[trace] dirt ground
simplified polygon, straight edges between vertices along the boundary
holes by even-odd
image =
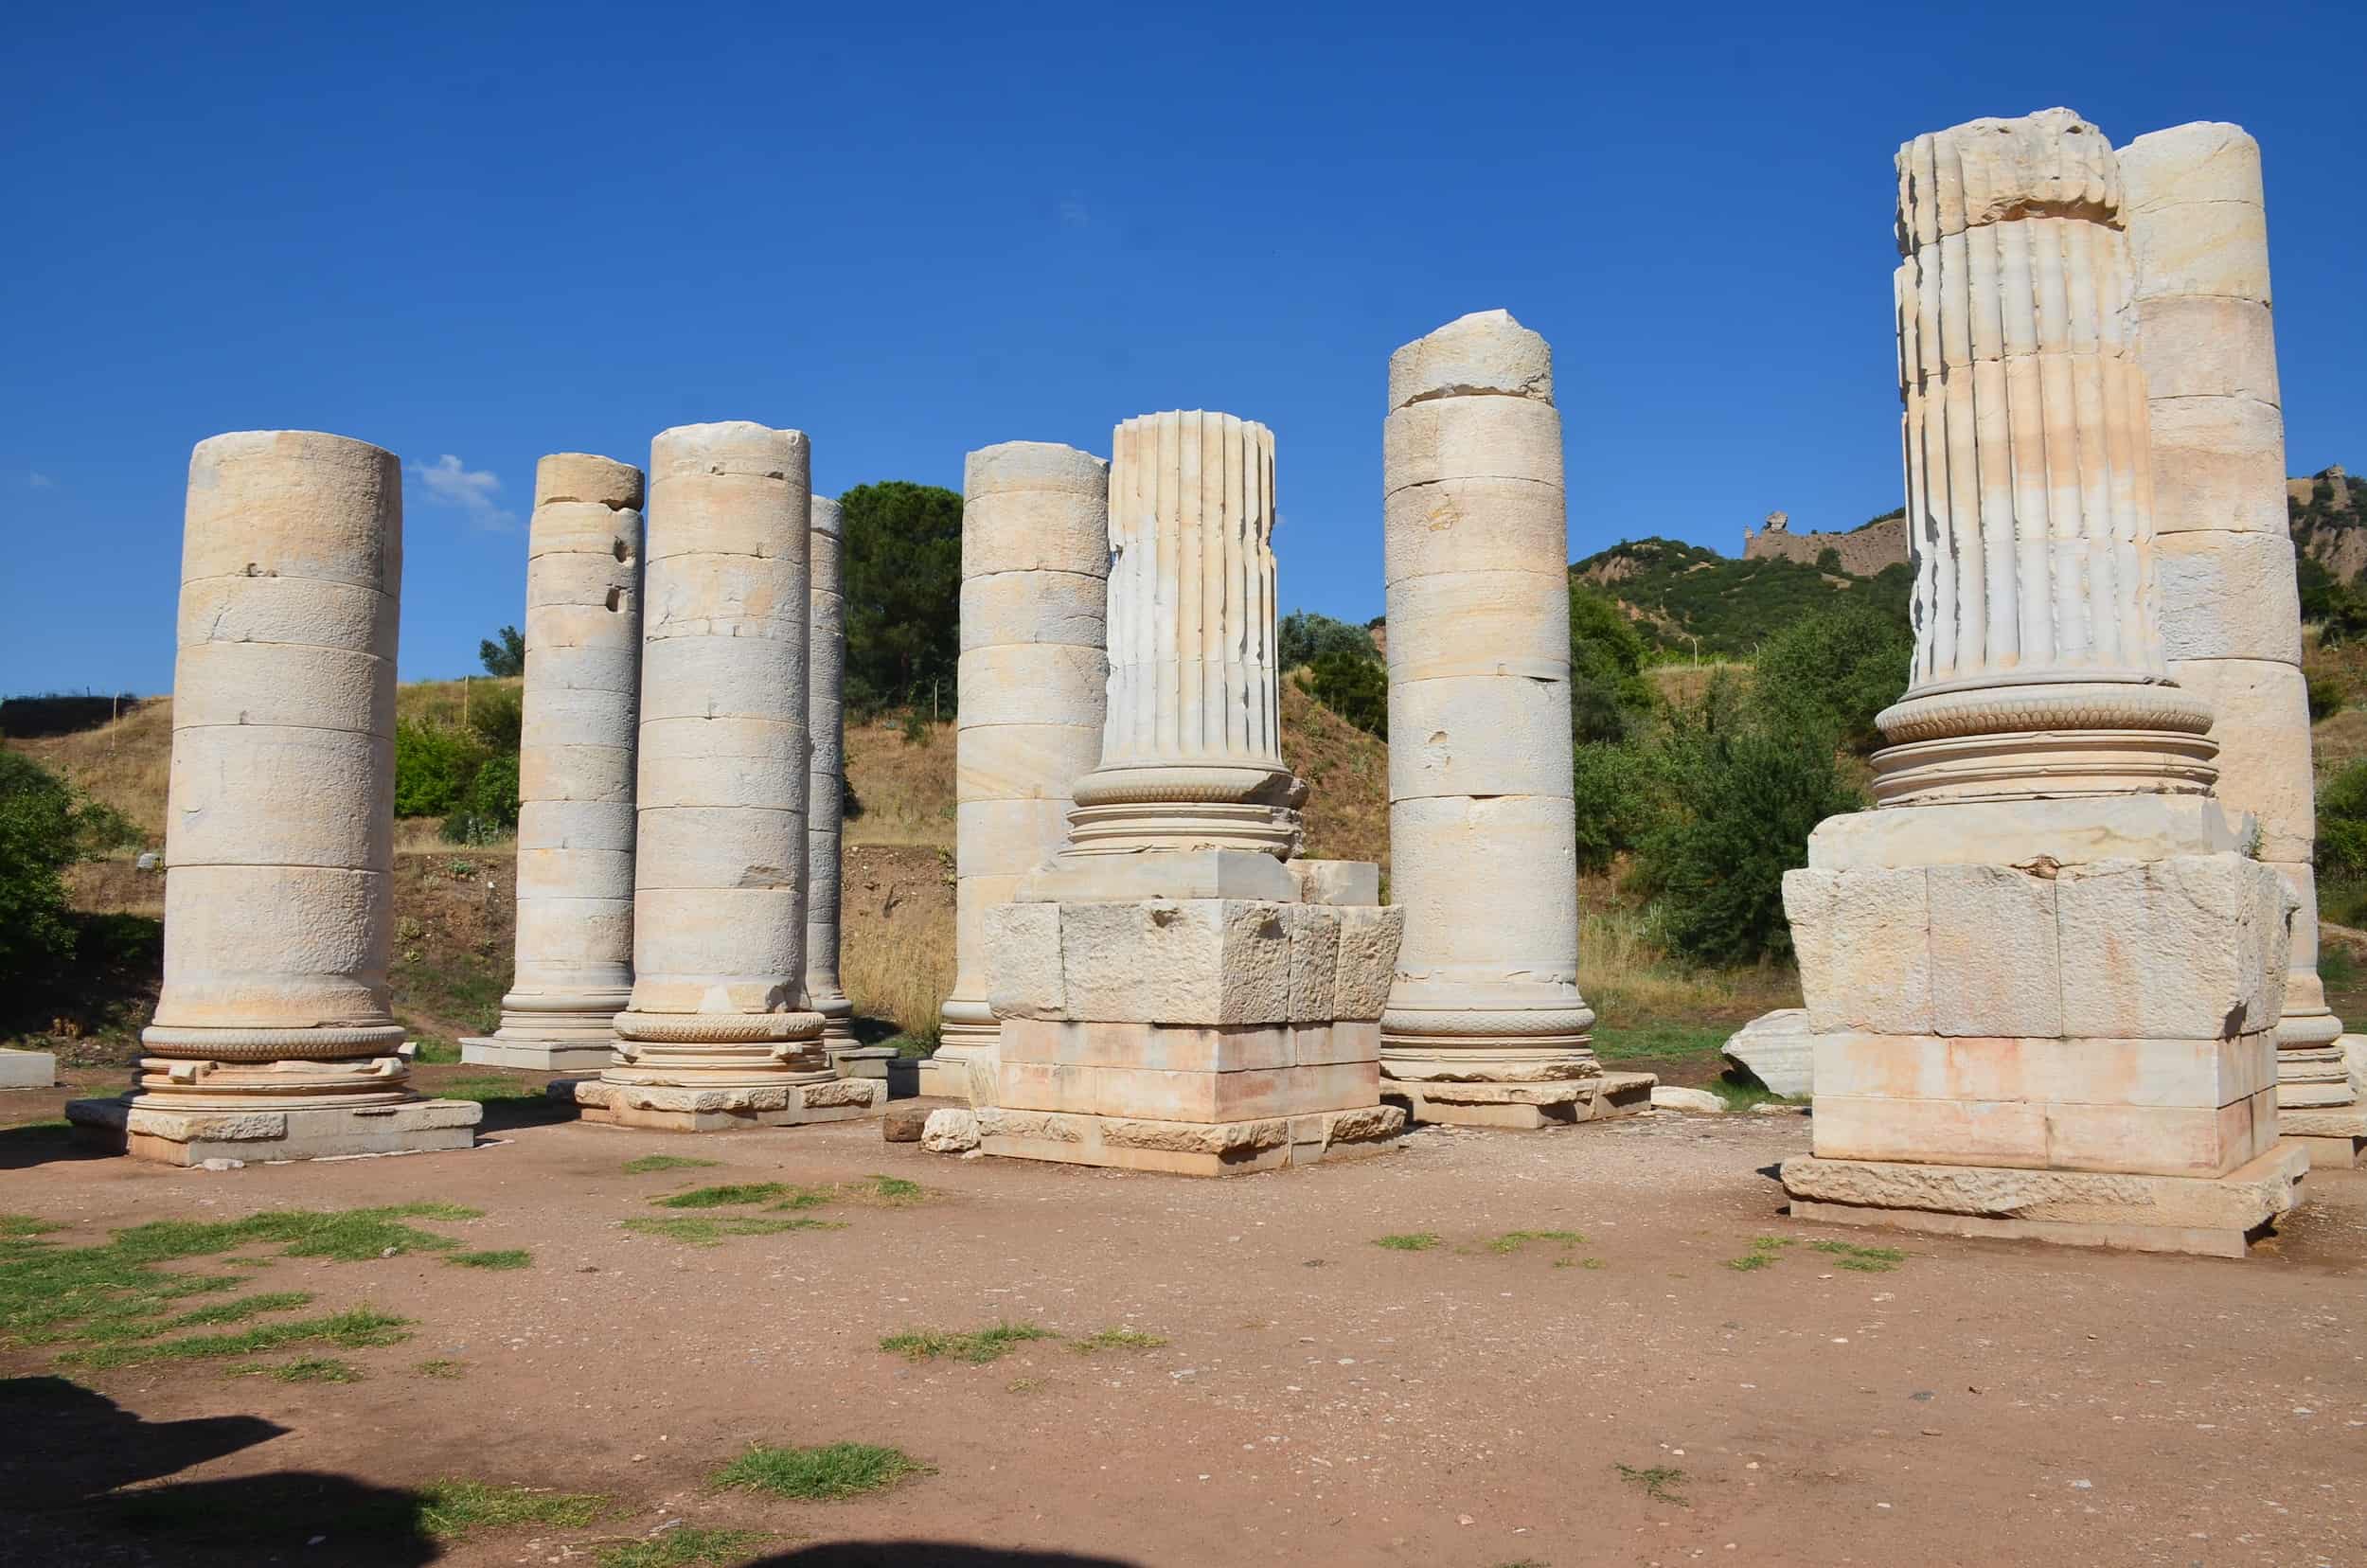
[[[530,1271],[483,1274],[414,1253],[355,1264],[282,1258],[258,1271],[258,1289],[314,1289],[326,1309],[366,1302],[418,1321],[407,1345],[351,1353],[366,1381],[293,1387],[192,1363],[7,1383],[0,1563],[593,1563],[598,1547],[674,1521],[775,1532],[763,1563],[1202,1564],[1242,1562],[1573,1567],[1582,1564],[2362,1564],[2367,1549],[2367,1172],[2313,1175],[2311,1206],[2242,1263],[1852,1232],[1788,1221],[1767,1169],[1808,1144],[1800,1114],[1649,1117],[1531,1134],[1427,1131],[1377,1160],[1216,1183],[924,1154],[863,1125],[679,1138],[547,1121],[499,1105],[472,1152],[196,1172],[76,1156],[52,1129],[0,1131],[6,1209],[67,1223],[69,1243],[142,1221],[436,1200],[484,1210],[475,1221],[427,1223],[477,1248],[529,1248]],[[926,1203],[820,1210],[845,1227],[685,1245],[619,1228],[658,1195],[716,1181],[849,1181],[877,1171],[926,1183]],[[451,1545],[338,1533],[366,1501],[444,1476],[611,1493],[619,1516],[591,1529],[490,1531]],[[706,1476],[752,1444],[845,1440],[898,1445],[935,1473],[849,1503],[785,1503],[706,1489]],[[878,1348],[882,1335],[1009,1320],[1079,1336],[1121,1325],[1167,1343],[1090,1355],[1042,1340],[990,1364],[913,1363]],[[252,1529],[243,1544],[207,1553],[110,1524],[91,1493],[120,1485],[163,1488]],[[1909,1255],[1888,1272],[1850,1272],[1811,1241],[1895,1242]],[[626,1175],[624,1162],[653,1151],[719,1160],[718,1168]],[[10,1379],[49,1377],[48,1349],[0,1353]],[[1765,1269],[1730,1269],[1762,1237],[1798,1238]],[[1584,1241],[1486,1247],[1507,1231],[1578,1231]],[[1431,1251],[1384,1250],[1375,1238],[1420,1231],[1443,1239]],[[0,1118],[49,1114],[47,1098],[9,1096]],[[423,1357],[460,1363],[457,1381],[418,1375]]]

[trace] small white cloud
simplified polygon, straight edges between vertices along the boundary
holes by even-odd
[[[27,488],[39,490],[56,488],[57,482],[51,476],[37,471],[28,472],[27,479]]]
[[[1059,222],[1061,228],[1069,230],[1082,230],[1092,227],[1094,221],[1090,210],[1082,200],[1075,198],[1061,200],[1059,208]]]
[[[469,471],[458,456],[445,453],[432,465],[410,465],[410,472],[418,477],[431,504],[461,509],[472,526],[490,531],[512,531],[519,523],[515,513],[500,507],[495,498],[502,490],[501,481],[491,471]]]

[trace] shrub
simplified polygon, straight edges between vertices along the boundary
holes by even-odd
[[[399,721],[396,730],[396,778],[395,815],[403,817],[439,815],[451,811],[483,758],[481,750],[472,736],[419,721]]]
[[[2323,876],[2347,879],[2367,876],[2367,757],[2343,766],[2318,793],[2316,818],[2316,866]]]
[[[1662,815],[1651,755],[1636,743],[1582,741],[1574,750],[1574,792],[1577,866],[1583,872],[1606,871],[1617,854],[1637,849]]]
[[[2309,676],[2306,682],[2306,697],[2309,715],[2313,723],[2321,722],[2342,710],[2346,704],[2347,691],[2340,678],[2333,675]]]
[[[1327,655],[1339,654],[1376,664],[1380,657],[1368,632],[1334,618],[1312,612],[1298,611],[1283,617],[1277,628],[1277,650],[1279,668],[1288,669],[1313,666]]]
[[[1893,617],[1863,604],[1844,604],[1801,616],[1775,633],[1761,646],[1755,663],[1753,699],[1775,728],[1817,729],[1846,748],[1862,753],[1880,743],[1875,717],[1904,694],[1913,648],[1906,626]]]
[[[515,831],[520,810],[519,758],[515,751],[484,758],[452,804],[439,833],[447,842],[478,845],[493,842]]]
[[[480,661],[488,674],[498,677],[515,677],[524,675],[525,657],[525,640],[517,627],[506,625],[500,629],[496,639],[485,639],[480,642]]]
[[[520,686],[491,686],[472,693],[468,708],[468,727],[475,738],[489,752],[515,754],[521,747],[523,724],[523,694]]]
[[[1317,701],[1352,725],[1385,739],[1388,734],[1388,681],[1381,664],[1368,653],[1362,656],[1336,648],[1316,657],[1310,669],[1309,689]]]
[[[74,953],[75,935],[62,871],[83,855],[82,826],[73,788],[30,759],[13,752],[0,752],[0,980],[14,986],[33,979],[36,969],[62,962]]]
[[[1628,736],[1651,709],[1652,694],[1641,672],[1648,647],[1631,620],[1615,602],[1591,589],[1575,584],[1568,590],[1573,737],[1584,742],[1616,741]]]

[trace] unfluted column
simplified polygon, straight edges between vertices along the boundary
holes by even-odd
[[[854,1046],[851,1000],[845,993],[840,975],[842,851],[845,759],[843,696],[845,649],[841,508],[837,500],[816,496],[810,500],[809,621],[809,732],[810,743],[805,982],[810,1005],[824,1017],[826,1050]]]
[[[642,620],[643,476],[638,468],[597,455],[561,453],[540,460],[529,531],[518,836],[515,971],[496,1035],[462,1041],[464,1060],[508,1066],[597,1072],[610,1058],[615,1014],[628,1004],[632,988],[635,754]]]
[[[1099,766],[1077,783],[1070,823],[1071,854],[1130,853],[1147,849],[1240,849],[1287,860],[1300,843],[1297,807],[1305,793],[1280,757],[1276,639],[1272,437],[1265,426],[1224,414],[1194,411],[1146,415],[1125,420],[1114,432],[1109,503],[1109,695]]]
[[[132,1153],[181,1165],[213,1157],[280,1158],[467,1146],[476,1116],[454,1102],[420,1102],[406,1081],[402,1026],[389,1014],[394,699],[401,559],[400,464],[393,454],[362,441],[315,432],[224,434],[198,444],[190,459],[175,676],[162,990],[131,1096],[73,1106],[73,1119],[123,1141]]]
[[[988,1005],[983,931],[986,911],[1009,901],[1024,876],[1061,850],[1073,785],[1099,761],[1109,674],[1104,644],[1108,569],[1108,463],[1088,454],[1053,443],[1010,442],[970,453],[965,472],[957,746],[957,979],[942,1008],[938,1062],[956,1071],[934,1088],[986,1098],[999,1025]]]
[[[2287,512],[2280,387],[2277,375],[2260,148],[2239,126],[2200,121],[2141,136],[2119,153],[2126,187],[2143,360],[2148,378],[2164,649],[2179,683],[2212,700],[2222,800],[2255,816],[2259,857],[2283,872],[2300,900],[2280,1038],[2280,1108],[2329,1113],[2340,1104],[2367,1131],[2337,1042],[2342,1025],[2327,1007],[2317,967],[2312,742]]]
[[[821,1045],[823,1020],[805,999],[810,520],[809,441],[802,433],[728,422],[671,428],[652,441],[639,746],[633,988],[629,1009],[617,1015],[615,1057],[596,1083],[567,1086],[592,1118],[690,1131],[807,1119],[826,1104],[833,1114],[862,1114],[879,1086],[832,1077]]]
[[[1529,1084],[1599,1076],[1587,1033],[1595,1018],[1577,989],[1577,913],[1569,669],[1567,540],[1561,433],[1546,341],[1501,311],[1467,315],[1392,355],[1384,449],[1384,526],[1390,677],[1392,898],[1406,910],[1406,931],[1382,1025],[1382,1071],[1399,1081]],[[1416,1117],[1453,1119],[1455,1108],[1422,1106]]]
[[[2145,370],[2138,360],[2119,168],[2102,133],[2059,108],[2014,120],[1984,120],[1916,138],[1898,156],[1899,265],[1895,286],[1910,529],[1913,530],[1915,654],[1909,692],[1878,720],[1891,747],[1876,757],[1878,804],[2124,793],[2207,793],[2212,780],[2209,704],[2172,686],[2160,639]]]

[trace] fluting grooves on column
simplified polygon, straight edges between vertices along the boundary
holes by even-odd
[[[389,1014],[386,983],[392,938],[393,718],[401,552],[400,465],[393,454],[359,440],[310,432],[270,431],[222,435],[198,444],[190,458],[174,693],[163,986],[133,1092],[119,1100],[76,1102],[69,1115],[135,1155],[184,1166],[215,1157],[279,1159],[468,1146],[479,1113],[472,1104],[422,1101],[408,1088],[402,1028]]]
[[[1296,850],[1300,829],[1295,807],[1304,793],[1280,758],[1275,640],[1272,437],[1265,426],[1228,415],[1197,411],[1147,415],[1125,420],[1113,434],[1109,515],[1109,698],[1100,765],[1077,785],[1071,822],[1072,853],[1130,852],[1151,848],[1250,848],[1286,859]]]
[[[1007,902],[1024,877],[1061,849],[1073,787],[1099,759],[1110,672],[1106,650],[1109,464],[1088,454],[1054,443],[1010,441],[970,454],[965,470],[957,748],[957,978],[941,1012],[940,1068],[956,1069],[934,1091],[990,1099],[998,1025],[987,1000],[983,926],[986,911]]]
[[[824,1022],[805,999],[810,524],[809,444],[804,434],[734,422],[671,428],[652,441],[639,750],[633,990],[630,1008],[616,1017],[616,1057],[596,1083],[565,1087],[595,1118],[690,1131],[863,1114],[881,1085],[832,1077],[820,1043]]]
[[[825,1018],[825,1039],[833,1047],[853,1046],[852,1004],[843,989],[840,975],[841,889],[845,754],[843,711],[845,638],[841,507],[835,499],[812,497],[810,532],[809,715],[810,757],[805,976],[809,1004]]]
[[[529,532],[518,837],[516,971],[495,1036],[462,1041],[464,1060],[508,1066],[598,1071],[609,1060],[615,1016],[629,1002],[632,985],[635,757],[642,623],[643,475],[633,466],[597,455],[561,453],[540,460]]]
[[[2117,163],[2102,134],[2063,109],[2014,120],[1984,120],[1918,138],[1899,153],[1896,304],[1917,650],[1909,694],[1879,720],[1894,747],[1878,757],[1875,793],[1879,803],[2146,790],[2200,793],[2211,782],[2208,704],[2170,685],[2159,636],[2145,381],[2136,354],[2131,270]]]
[[[1384,540],[1389,637],[1392,894],[1407,922],[1382,1026],[1382,1072],[1398,1081],[1526,1086],[1533,1114],[1536,1086],[1599,1076],[1587,1033],[1594,1021],[1576,986],[1578,919],[1572,790],[1567,554],[1561,433],[1546,341],[1501,311],[1467,315],[1393,354],[1384,448]],[[1416,1116],[1454,1120],[1435,1107],[1416,1107]]]

